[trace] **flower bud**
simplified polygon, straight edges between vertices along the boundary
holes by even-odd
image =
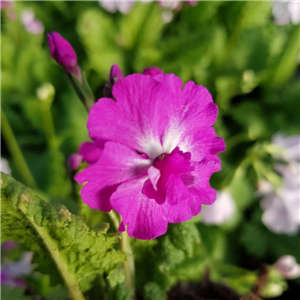
[[[77,57],[75,52],[70,43],[62,37],[59,33],[55,32],[51,32],[53,33],[47,35],[51,55],[57,62],[59,64],[64,68],[65,68],[67,72],[72,72],[72,69],[78,67],[77,62]]]
[[[157,67],[151,67],[144,69],[144,70],[142,74],[147,75],[154,76],[158,75],[163,74],[163,71]]]
[[[45,83],[37,89],[36,93],[39,100],[44,101],[50,101],[48,102],[52,103],[55,94],[55,90],[52,84],[50,83]]]
[[[74,153],[70,155],[68,159],[67,163],[71,171],[77,171],[79,167],[81,162],[82,162],[82,155],[75,153]]]
[[[124,77],[122,72],[119,66],[115,64],[113,65],[112,66],[110,71],[109,82],[110,83],[105,84],[104,89],[104,95],[107,97],[112,97],[112,88],[116,81]]]
[[[124,77],[122,72],[119,66],[115,64],[113,65],[112,66],[110,71],[110,75],[109,79],[111,86],[113,86],[115,82],[119,79],[120,79]]]

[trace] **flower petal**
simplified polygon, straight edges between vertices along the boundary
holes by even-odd
[[[85,161],[90,164],[92,164],[96,162],[100,157],[102,153],[103,149],[98,148],[94,143],[90,142],[83,142],[79,148],[78,153],[83,156],[82,157],[83,161]]]
[[[149,239],[153,239],[164,234],[167,230],[167,226],[166,209],[164,205],[159,205],[154,199],[150,199],[142,193],[142,189],[145,182],[146,178],[139,178],[121,184],[111,198],[111,203],[113,207],[122,217],[122,227],[127,226],[127,231],[130,237],[132,237],[144,240]]]
[[[151,162],[150,160],[141,158],[136,152],[118,143],[107,142],[104,147],[103,153],[100,159],[95,163],[91,165],[75,176],[76,181],[81,184],[88,182],[81,190],[81,195],[84,203],[95,209],[99,209],[103,211],[109,211],[111,208],[109,201],[109,199],[119,184],[125,181],[139,177],[147,174],[147,170]]]
[[[187,135],[179,144],[179,148],[183,151],[189,151],[192,155],[192,161],[198,162],[208,156],[214,155],[226,150],[224,139],[217,136],[214,128],[206,128],[201,130],[200,130],[191,135]]]
[[[95,141],[111,141],[120,143],[128,147],[146,154],[151,158],[155,158],[162,153],[161,138],[165,128],[169,122],[170,117],[168,109],[169,104],[168,97],[170,97],[169,88],[149,76],[138,74],[133,74],[117,81],[113,88],[113,95],[117,102],[109,98],[100,98],[89,113],[88,126],[90,137]]]

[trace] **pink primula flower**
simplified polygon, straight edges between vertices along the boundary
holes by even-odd
[[[118,80],[114,85],[112,92],[115,100],[108,98],[101,98],[90,111],[87,125],[91,139],[98,145],[104,145],[103,152],[99,160],[76,175],[75,179],[81,184],[86,183],[81,190],[83,201],[92,208],[107,211],[114,209],[123,218],[119,230],[124,232],[126,225],[129,236],[141,239],[152,239],[164,234],[167,230],[168,223],[174,223],[183,222],[190,219],[201,211],[201,204],[210,205],[216,200],[216,191],[210,187],[209,181],[212,173],[220,170],[220,159],[215,155],[225,150],[225,144],[223,139],[218,137],[212,127],[216,120],[218,111],[217,107],[207,89],[190,81],[182,88],[182,80],[173,74],[158,75],[154,77],[140,74],[134,74]]]

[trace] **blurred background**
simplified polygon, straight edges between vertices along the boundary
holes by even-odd
[[[203,257],[216,261],[217,265],[209,264],[213,281],[222,281],[243,295],[254,285],[253,272],[263,264],[269,265],[273,273],[263,296],[276,299],[295,299],[295,292],[300,292],[300,255],[299,164],[300,104],[299,33],[300,11],[299,2],[247,1],[131,1],[43,1],[1,1],[1,119],[2,130],[1,169],[35,190],[48,202],[65,204],[71,212],[83,214],[92,223],[87,216],[94,213],[77,205],[77,189],[67,162],[69,156],[77,151],[81,143],[89,140],[86,127],[87,113],[73,90],[63,69],[50,57],[46,34],[56,30],[73,45],[78,57],[78,63],[85,72],[96,99],[103,97],[103,88],[108,79],[111,64],[118,64],[125,75],[142,72],[146,67],[157,66],[167,73],[174,73],[186,82],[191,80],[208,88],[219,107],[219,117],[215,127],[219,135],[225,138],[228,150],[221,154],[222,170],[212,177],[212,186],[218,190],[218,200],[212,207],[204,208],[200,216],[190,222],[196,227],[195,250],[168,261],[169,283],[160,289],[166,291],[179,281],[197,281],[204,272]],[[34,271],[30,255],[20,246],[14,245],[15,251],[2,249],[2,260],[4,265],[23,262],[26,255],[27,265],[16,276],[14,272],[6,286],[13,286],[18,278],[23,278],[21,287],[29,289],[42,297],[32,299],[48,299],[51,288],[48,282],[31,278]],[[160,285],[159,280],[141,277],[137,285],[142,291],[148,280]],[[137,270],[142,269],[144,257],[137,257]],[[141,246],[137,241],[136,249]]]

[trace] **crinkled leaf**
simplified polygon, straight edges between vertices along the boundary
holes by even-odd
[[[22,243],[31,250],[35,252],[38,265],[40,271],[46,273],[54,271],[56,276],[51,276],[52,279],[57,278],[57,270],[52,266],[55,265],[60,270],[60,274],[67,273],[71,276],[75,277],[80,286],[83,291],[89,289],[92,282],[97,275],[113,270],[120,262],[124,261],[126,257],[124,253],[116,249],[116,245],[121,237],[116,234],[107,234],[109,224],[104,224],[96,229],[90,229],[86,224],[81,217],[71,214],[65,206],[54,206],[42,200],[31,190],[15,180],[11,177],[5,174],[1,173],[1,201],[2,240],[15,240]]]

